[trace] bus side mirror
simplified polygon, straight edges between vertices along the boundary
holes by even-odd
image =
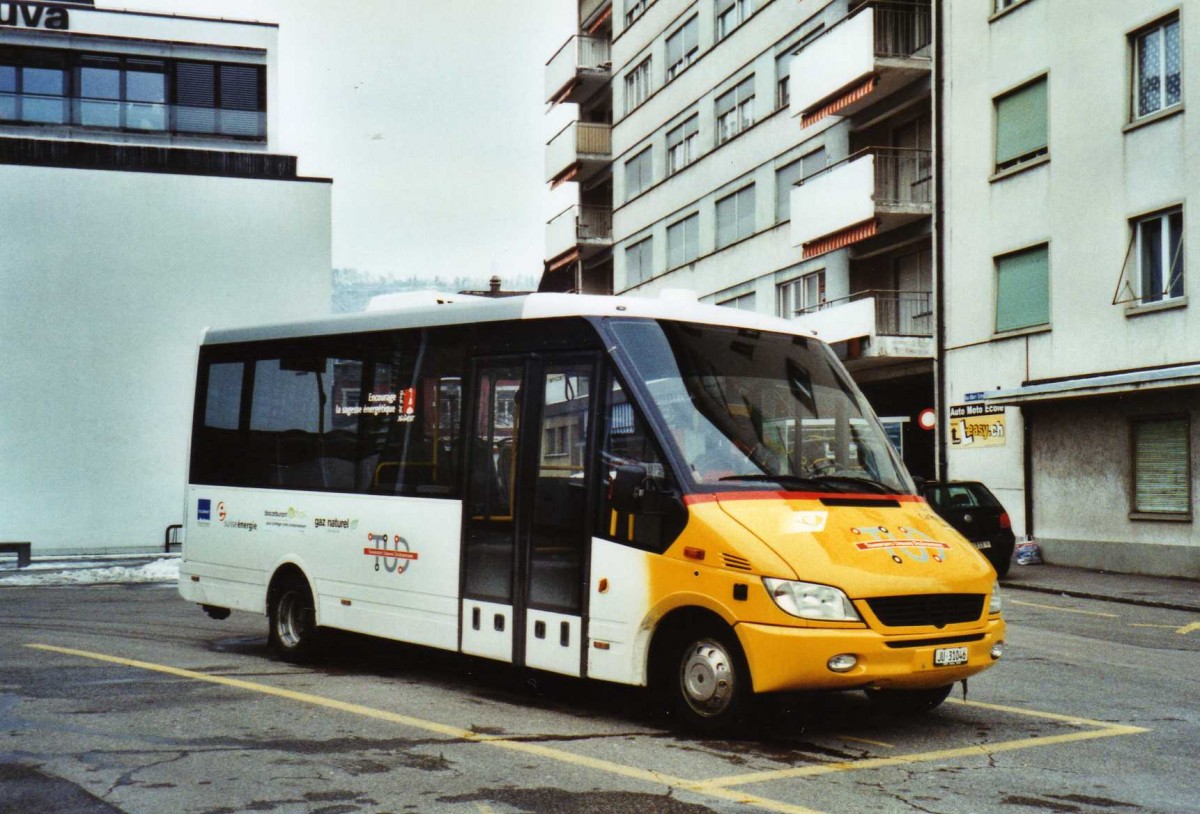
[[[614,476],[610,484],[609,498],[613,508],[622,513],[636,513],[640,511],[643,497],[645,493],[644,485],[647,478],[647,471],[645,467],[636,465],[618,465],[614,471]]]

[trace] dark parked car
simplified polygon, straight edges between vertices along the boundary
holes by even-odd
[[[922,494],[936,512],[967,539],[975,544],[991,563],[1000,577],[1004,577],[1009,569],[1015,545],[1015,540],[1009,516],[999,501],[981,482],[955,481],[946,482],[928,481],[921,485]]]

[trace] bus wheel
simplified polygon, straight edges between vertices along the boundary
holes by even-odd
[[[693,730],[706,733],[727,733],[741,725],[745,720],[751,691],[749,673],[744,656],[733,632],[712,630],[680,636],[675,649],[677,670],[673,705],[682,723]]]
[[[953,683],[942,687],[914,690],[865,690],[868,697],[879,711],[895,716],[912,716],[919,715],[934,709],[942,704],[952,691]]]
[[[291,577],[282,582],[273,593],[269,609],[270,630],[269,635],[269,644],[273,652],[280,658],[289,662],[300,663],[312,660],[317,652],[319,630],[315,623],[314,600],[306,583],[301,578]]]

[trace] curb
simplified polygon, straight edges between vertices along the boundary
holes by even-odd
[[[1163,609],[1194,613],[1200,613],[1200,605],[1193,605],[1138,598],[1127,597],[1111,594],[1069,588],[1035,585],[1013,582],[1007,582],[1002,580],[999,585],[1006,590],[1020,590],[1051,595],[1057,595]]]

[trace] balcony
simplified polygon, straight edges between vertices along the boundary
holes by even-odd
[[[826,302],[798,316],[797,320],[806,328],[815,330],[819,338],[830,343],[848,342],[856,349],[848,354],[848,361],[875,360],[857,365],[863,367],[930,359],[934,356],[932,297],[928,291],[865,290],[842,299]]]
[[[792,245],[803,246],[805,258],[814,257],[930,216],[932,212],[932,171],[931,150],[874,147],[859,152],[798,181],[791,192]]]
[[[612,246],[612,211],[610,207],[577,205],[568,208],[547,223],[546,234],[546,255],[552,268],[577,259],[587,259]]]
[[[802,127],[809,127],[829,115],[850,116],[884,99],[931,72],[932,29],[930,6],[877,2],[863,6],[832,26],[797,53],[791,62],[790,111],[793,116],[801,116]]]
[[[554,186],[568,181],[581,182],[586,181],[597,172],[608,166],[611,160],[611,125],[602,123],[571,122],[548,142],[546,153],[546,180]]]
[[[577,103],[586,99],[611,79],[611,44],[606,38],[577,35],[568,39],[547,64],[545,78],[545,99],[547,103],[554,104],[565,102]]]

